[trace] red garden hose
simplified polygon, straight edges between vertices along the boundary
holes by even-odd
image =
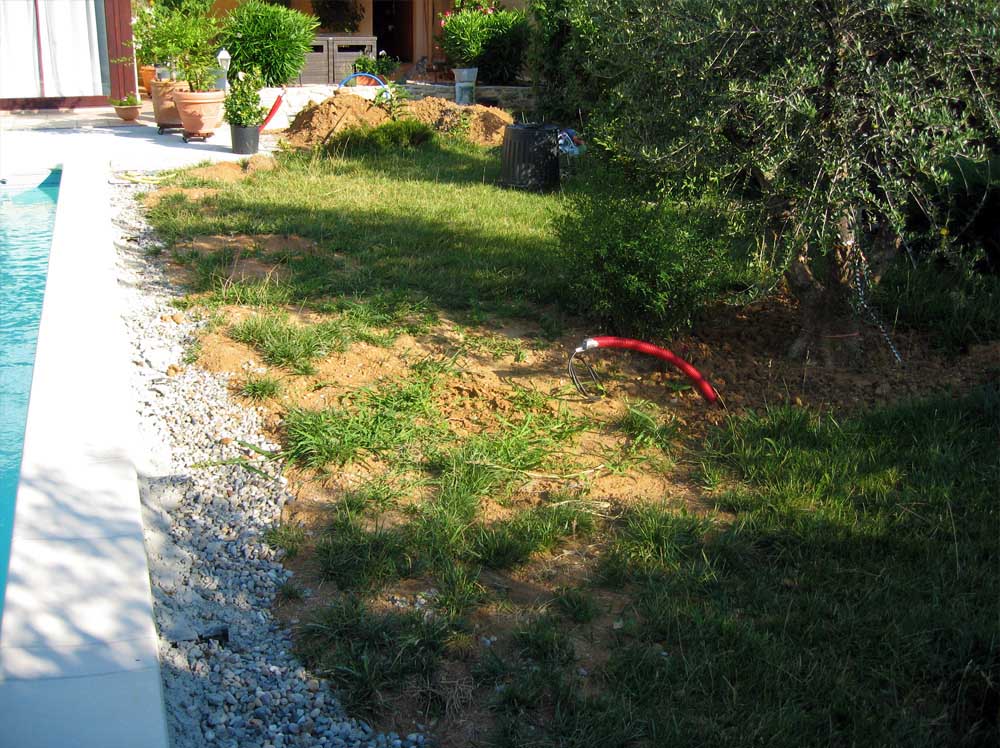
[[[634,351],[653,356],[668,362],[688,377],[705,400],[713,404],[718,402],[718,394],[711,384],[696,368],[669,350],[639,340],[607,336],[586,338],[570,357],[569,364],[569,374],[578,391],[589,399],[597,399],[586,391],[574,366],[575,357],[588,351],[599,348],[614,348]],[[596,373],[587,361],[582,361],[590,378],[596,384],[600,384]]]
[[[285,90],[283,89],[281,94],[278,95],[265,119],[259,127],[259,131],[263,131],[273,118],[280,108],[282,104]]]

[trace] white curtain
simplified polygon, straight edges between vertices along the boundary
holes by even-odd
[[[103,94],[102,73],[103,42],[98,30],[98,0],[0,0],[0,97],[9,98],[93,96]],[[39,45],[41,49],[41,60],[37,59]]]
[[[102,51],[98,36],[95,0],[38,0],[39,8],[42,46],[42,70],[44,77],[44,96],[50,97],[102,95],[101,60]]]
[[[0,0],[0,98],[21,98],[36,97],[40,95],[40,85],[37,46],[37,33],[33,0]]]

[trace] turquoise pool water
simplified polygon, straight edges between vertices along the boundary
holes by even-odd
[[[0,616],[2,616],[16,493],[19,477],[26,419],[40,317],[46,281],[60,172],[55,172],[37,188],[17,193],[0,186]]]

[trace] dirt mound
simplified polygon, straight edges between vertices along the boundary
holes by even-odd
[[[364,98],[350,93],[336,94],[320,104],[306,107],[294,119],[289,128],[286,140],[293,148],[309,148],[323,144],[332,134],[348,128],[365,125],[379,125],[389,120],[388,115],[383,110]],[[478,105],[463,107],[444,99],[431,97],[406,103],[404,113],[440,132],[464,131],[469,140],[479,145],[494,146],[502,144],[504,128],[513,122],[512,116],[500,109]]]
[[[512,116],[501,109],[479,105],[463,107],[445,99],[430,97],[407,103],[405,112],[440,132],[460,130],[468,123],[467,138],[474,143],[486,146],[496,146],[502,144],[504,128],[513,122]]]
[[[480,145],[495,146],[502,145],[505,129],[508,125],[513,124],[513,117],[505,111],[475,104],[470,120],[469,131],[467,135],[468,139]]]
[[[388,115],[383,110],[364,98],[351,94],[339,94],[331,97],[320,104],[306,107],[297,114],[290,125],[286,139],[289,145],[298,148],[311,148],[322,144],[333,134],[348,128],[366,125],[379,125],[389,120]]]

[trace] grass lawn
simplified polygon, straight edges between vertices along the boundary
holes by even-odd
[[[151,212],[158,232],[168,244],[187,237],[216,234],[292,234],[317,242],[320,251],[281,258],[289,276],[269,290],[273,300],[299,304],[327,300],[338,295],[405,294],[444,308],[536,315],[538,306],[555,302],[561,292],[566,274],[554,255],[554,240],[549,226],[556,198],[496,188],[500,165],[494,152],[454,139],[446,139],[412,154],[392,154],[351,159],[314,159],[304,155],[286,157],[279,175],[263,173],[237,184],[230,184],[192,210],[183,195],[167,196]],[[195,266],[203,288],[211,286],[214,274],[232,260],[231,256],[200,257]],[[213,186],[212,182],[183,176],[180,184]],[[231,289],[219,299],[232,300],[241,289]]]
[[[295,155],[238,183],[221,185],[206,170],[183,173],[150,210],[151,219],[194,290],[183,306],[209,320],[192,360],[213,367],[230,351],[235,392],[268,414],[301,501],[286,523],[268,533],[267,542],[286,549],[296,580],[279,594],[278,614],[296,623],[298,652],[310,668],[338,684],[346,707],[402,732],[422,723],[440,744],[552,748],[689,745],[997,745],[1000,702],[1000,584],[997,576],[1000,393],[990,384],[957,398],[947,394],[835,415],[797,406],[738,411],[705,429],[696,395],[666,374],[608,378],[612,398],[591,406],[565,388],[563,345],[580,331],[559,310],[567,277],[550,226],[562,199],[497,189],[497,154],[449,139],[429,149],[380,157],[322,159]]]

